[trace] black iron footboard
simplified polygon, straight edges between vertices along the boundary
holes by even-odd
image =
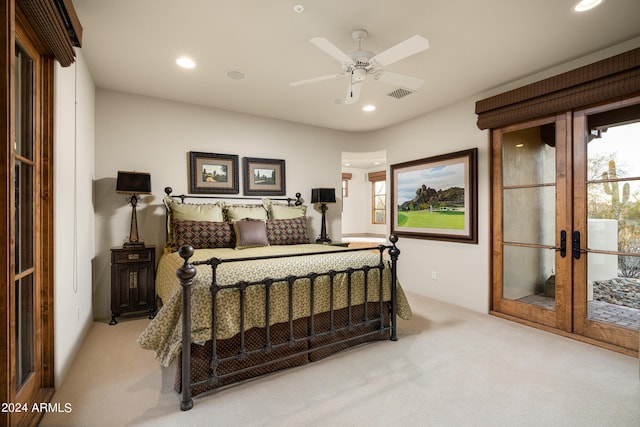
[[[186,411],[193,407],[192,391],[194,387],[206,385],[214,388],[222,384],[223,380],[267,365],[271,365],[341,344],[350,343],[375,334],[387,334],[391,340],[397,341],[396,313],[397,307],[397,262],[400,251],[396,246],[397,236],[392,235],[388,238],[392,245],[324,252],[230,259],[212,258],[208,260],[188,263],[195,250],[190,246],[180,247],[179,254],[185,261],[176,273],[182,287],[182,305],[181,410]],[[307,275],[278,278],[268,278],[258,281],[243,281],[230,285],[218,285],[216,273],[218,266],[225,263],[306,256],[322,256],[338,252],[369,251],[373,249],[379,250],[379,263],[375,266],[366,266],[338,271],[316,272]],[[191,366],[191,286],[196,273],[195,265],[211,265],[213,281],[210,288],[212,301],[211,321],[212,345],[208,379],[192,383]],[[217,350],[218,340],[216,336],[217,310],[216,297],[218,292],[227,289],[239,290],[240,322],[237,353],[226,357],[219,357]],[[262,286],[265,290],[265,315],[264,344],[261,348],[248,349],[245,343],[245,306],[246,290],[253,286]],[[285,340],[277,343],[272,342],[270,303],[271,285],[281,282],[288,284],[288,322]],[[306,279],[309,284],[309,313],[306,336],[300,336],[299,326],[294,334],[293,295],[293,284],[300,279]],[[314,287],[319,277],[327,277],[329,282],[329,292],[328,329],[316,332],[314,305]],[[340,274],[347,274],[347,300],[346,314],[348,321],[342,326],[334,325],[334,278]],[[362,308],[358,308],[360,320],[354,320],[352,301],[352,277],[355,272],[363,272],[365,301]],[[391,301],[383,302],[383,272],[385,265],[384,250],[388,250],[391,274]],[[262,362],[244,368],[241,363],[257,353],[271,355],[279,349],[299,347],[298,348]],[[379,309],[370,310],[366,297],[370,286],[378,286],[379,298]],[[218,367],[228,361],[238,361],[237,368],[220,373]],[[331,336],[328,342],[313,346],[296,346],[301,343],[311,342]],[[378,269],[378,283],[370,283],[369,271]],[[389,317],[385,323],[383,304],[388,304]],[[345,330],[348,334],[340,335]]]

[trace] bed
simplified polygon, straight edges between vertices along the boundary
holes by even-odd
[[[165,199],[167,210],[167,245],[158,265],[156,276],[156,292],[163,306],[137,340],[141,347],[155,352],[156,359],[165,367],[176,364],[175,390],[181,394],[180,409],[191,410],[195,396],[258,376],[322,359],[336,352],[373,341],[397,340],[397,316],[407,319],[411,318],[411,308],[397,280],[397,236],[389,236],[390,244],[367,248],[350,249],[339,246],[311,243],[308,236],[306,209],[299,198],[265,199],[250,204],[248,199],[186,203],[186,199],[194,196],[173,196],[167,187]]]

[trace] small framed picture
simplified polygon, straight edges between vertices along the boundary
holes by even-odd
[[[442,240],[465,243],[477,243],[477,148],[391,165],[391,233],[401,236],[424,239]]]
[[[239,194],[239,188],[238,155],[233,155],[212,153],[196,152],[190,152],[190,193],[195,194]]]
[[[243,183],[244,195],[249,196],[280,196],[285,195],[286,190],[285,181],[285,161],[276,159],[253,158],[245,157],[243,159],[244,179]]]

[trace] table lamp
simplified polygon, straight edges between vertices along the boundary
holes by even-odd
[[[139,202],[139,194],[151,194],[151,181],[149,173],[139,172],[118,171],[117,175],[116,192],[120,194],[129,194],[127,199],[132,208],[132,212],[129,239],[122,245],[126,247],[137,246],[144,246],[144,242],[139,237],[138,232],[136,208]]]
[[[322,218],[321,233],[318,239],[316,239],[316,243],[328,244],[332,242],[328,235],[327,237],[326,224],[326,212],[328,208],[327,203],[336,203],[335,188],[316,188],[312,190],[311,203],[319,203],[322,214]]]

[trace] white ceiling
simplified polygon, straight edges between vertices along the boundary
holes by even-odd
[[[73,0],[84,29],[82,50],[97,88],[127,92],[335,129],[359,132],[380,129],[432,111],[459,100],[482,93],[541,71],[640,36],[640,0],[608,0],[599,8],[583,14],[571,13],[572,0],[237,0]],[[398,100],[386,94],[398,88],[370,78],[366,81],[357,104],[340,106],[332,101],[346,95],[348,81],[346,77],[290,88],[289,82],[340,72],[340,63],[309,42],[312,37],[325,37],[348,54],[357,47],[350,34],[357,28],[368,29],[369,35],[362,47],[377,54],[417,33],[429,40],[430,49],[388,66],[387,70],[422,78],[426,81],[418,91]],[[173,61],[180,55],[191,56],[198,64],[193,70],[180,69]],[[238,70],[246,74],[245,80],[231,80],[224,74],[230,70]],[[367,103],[376,104],[376,112],[365,113],[360,108]],[[297,3],[305,7],[302,14],[293,11]]]

